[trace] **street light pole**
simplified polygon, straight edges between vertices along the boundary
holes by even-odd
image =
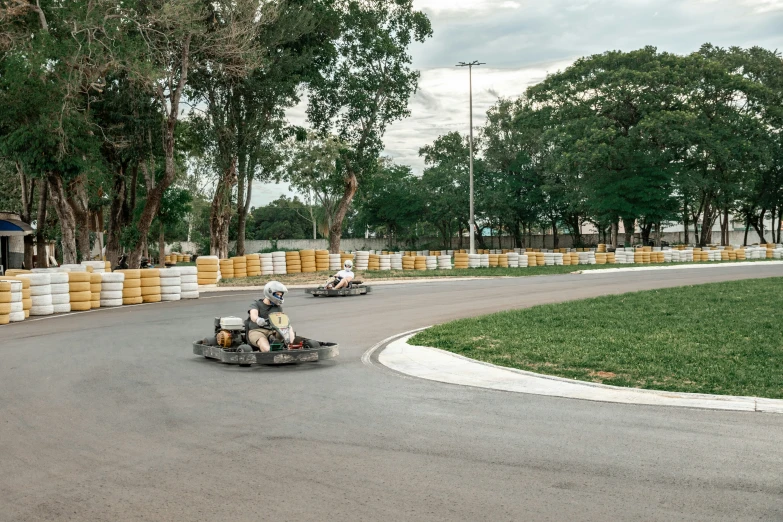
[[[473,136],[472,113],[472,67],[486,64],[475,60],[471,62],[459,62],[456,66],[469,68],[469,104],[470,110],[469,149],[470,153],[469,166],[470,205],[469,228],[470,226],[470,253],[475,255],[475,236],[474,231],[475,227],[474,216],[474,194],[473,171]]]

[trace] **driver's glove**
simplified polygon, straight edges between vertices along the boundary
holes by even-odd
[[[260,317],[256,320],[256,324],[260,327],[264,327],[268,322],[266,318]]]

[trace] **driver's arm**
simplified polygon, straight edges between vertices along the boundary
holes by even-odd
[[[251,322],[256,323],[259,316],[258,314],[258,310],[254,308],[249,310],[250,318]]]

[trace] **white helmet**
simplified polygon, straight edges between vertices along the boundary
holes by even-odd
[[[344,263],[344,269],[348,270],[350,271],[353,267],[353,263],[351,259],[346,259]]]
[[[274,304],[281,307],[284,301],[284,296],[287,292],[287,288],[283,284],[278,281],[270,281],[265,285],[264,290],[264,297]]]

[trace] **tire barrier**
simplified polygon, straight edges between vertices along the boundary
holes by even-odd
[[[317,271],[317,267],[315,250],[309,249],[298,251],[300,264],[300,269],[302,273],[313,273]]]
[[[285,251],[285,261],[286,265],[285,269],[287,273],[301,273],[302,271],[301,260],[298,251]]]
[[[231,258],[234,275],[235,278],[247,278],[247,260],[245,256],[236,256]]]
[[[179,268],[173,268],[159,269],[160,301],[167,302],[179,301],[181,298],[181,273]]]
[[[12,296],[11,291],[12,286],[10,282],[0,281],[0,325],[5,325],[10,323],[11,305]]]
[[[128,269],[126,270],[118,270],[114,272],[124,274],[122,297],[122,305],[132,305],[141,304],[143,301],[141,294],[141,269]]]
[[[286,253],[283,251],[278,251],[276,252],[272,252],[273,270],[273,274],[287,274]]]
[[[103,268],[100,272],[92,272],[90,275],[91,308],[91,309],[95,309],[100,308],[100,299],[102,287],[102,275],[104,272]]]
[[[220,275],[219,268],[219,261],[217,256],[200,256],[196,259],[197,277],[198,275],[197,282],[201,285],[213,285],[217,284]]]
[[[87,311],[91,309],[92,294],[90,290],[90,272],[84,271],[67,271],[69,291],[69,303],[71,311]]]
[[[427,256],[423,256],[425,260],[425,266],[426,270],[436,270],[438,261],[437,260],[437,256],[433,255],[429,255]]]
[[[250,254],[246,256],[247,274],[248,277],[256,277],[261,275],[261,263],[259,254]]]
[[[316,269],[318,272],[329,271],[330,269],[330,265],[331,257],[328,250],[316,250],[315,253]]]
[[[21,274],[17,277],[28,279],[30,283],[30,304],[29,315],[36,316],[42,316],[54,314],[52,303],[52,295],[51,274],[45,273],[39,273]]]
[[[101,274],[101,286],[100,303],[101,307],[115,307],[123,305],[124,291],[123,293],[126,274],[122,272],[118,271],[113,273],[105,273]]]
[[[102,273],[106,271],[106,261],[81,261],[81,265],[86,267],[90,267],[93,273]]]
[[[452,270],[451,255],[441,255],[437,257],[437,268],[441,270]]]
[[[155,303],[161,301],[161,286],[160,269],[153,268],[151,269],[140,269],[140,291],[143,303]]]
[[[336,272],[342,269],[342,258],[340,254],[329,254],[329,272]]]
[[[0,277],[0,282],[4,283],[3,288],[6,284],[10,288],[9,295],[10,297],[7,303],[0,305],[3,309],[0,313],[2,315],[7,315],[9,323],[23,321],[25,317],[23,298],[23,281],[12,277]],[[29,280],[27,283],[29,289]],[[7,312],[3,314],[2,312]]]
[[[260,274],[263,275],[270,275],[274,273],[274,266],[273,262],[272,253],[265,253],[259,255],[261,271]]]
[[[220,279],[233,279],[235,276],[233,259],[219,259],[219,265]]]
[[[369,259],[370,253],[367,251],[357,251],[355,253],[354,266],[354,270],[359,270],[364,271],[368,270]]]
[[[390,254],[390,264],[392,270],[403,270],[403,256],[400,254]]]
[[[196,267],[179,267],[181,285],[180,290],[181,290],[180,297],[182,299],[199,299],[198,283],[198,279]]]

